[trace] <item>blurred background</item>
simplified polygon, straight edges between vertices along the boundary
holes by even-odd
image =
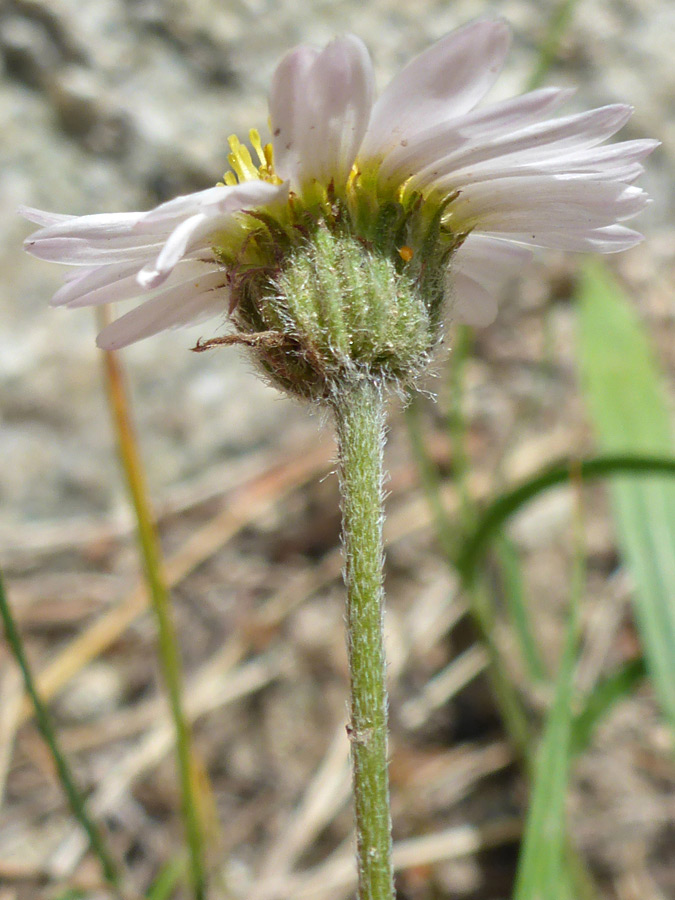
[[[49,309],[63,271],[25,255],[20,245],[32,228],[14,214],[19,203],[74,214],[149,208],[173,195],[212,186],[227,168],[227,136],[267,128],[266,92],[280,55],[299,42],[326,43],[334,34],[352,30],[368,43],[381,87],[414,54],[478,14],[506,16],[514,31],[513,49],[492,98],[522,93],[541,61],[552,21],[559,16],[559,40],[544,83],[578,88],[569,110],[626,101],[636,109],[621,138],[655,137],[662,141],[641,183],[655,199],[636,226],[648,240],[607,263],[646,330],[667,405],[675,395],[675,229],[673,222],[675,135],[675,6],[661,0],[580,0],[575,6],[528,0],[497,2],[268,2],[256,0],[0,0],[0,310],[0,556],[15,614],[47,694],[75,770],[140,896],[182,844],[167,718],[152,655],[154,631],[143,605],[133,521],[115,451],[92,312]],[[339,516],[331,426],[321,415],[263,385],[238,349],[190,354],[196,338],[214,336],[214,325],[155,336],[123,352],[139,439],[168,562],[193,710],[216,898],[336,898],[351,895],[345,721],[346,676],[339,549]],[[399,877],[400,897],[494,899],[510,895],[528,788],[485,676],[487,658],[432,523],[410,429],[421,439],[451,522],[461,519],[462,500],[455,475],[466,458],[466,490],[479,505],[559,456],[589,453],[598,444],[580,388],[575,293],[580,257],[544,251],[503,300],[497,323],[471,336],[449,328],[445,347],[407,421],[398,400],[391,407],[388,584],[395,838],[399,842],[441,833],[441,848],[411,844]],[[642,681],[608,715],[575,765],[567,799],[572,839],[590,868],[596,897],[649,900],[675,897],[675,782],[669,733],[649,683]],[[34,727],[11,658],[0,649],[0,899],[107,895],[62,798],[54,772]],[[582,611],[584,642],[577,676],[585,690],[642,653],[629,603],[634,586],[620,553],[606,489],[596,484],[584,493],[586,581]],[[562,489],[538,498],[508,529],[541,657],[553,672],[563,638],[574,546],[575,493]],[[550,684],[528,677],[506,615],[496,623],[504,664],[536,731],[551,700]],[[507,606],[504,570],[489,572],[488,590]],[[462,371],[451,362],[459,345]]]

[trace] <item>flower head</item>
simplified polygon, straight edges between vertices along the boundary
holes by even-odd
[[[348,364],[366,364],[398,377],[414,368],[438,337],[443,301],[450,295],[457,319],[480,325],[492,320],[499,284],[529,258],[532,246],[610,253],[634,246],[642,237],[623,224],[642,210],[648,198],[634,183],[656,141],[640,140],[604,144],[630,118],[631,108],[617,104],[586,112],[549,118],[573,93],[566,89],[544,88],[502,102],[480,105],[504,63],[510,35],[505,22],[480,20],[448,35],[409,63],[375,100],[373,69],[365,44],[352,34],[336,39],[322,50],[302,45],[283,58],[274,74],[270,96],[271,143],[263,146],[256,130],[249,134],[254,155],[234,136],[230,138],[230,167],[221,185],[167,202],[148,212],[71,217],[24,209],[22,214],[42,227],[26,241],[26,249],[40,258],[78,266],[51,303],[73,307],[139,298],[142,303],[100,332],[98,344],[115,349],[165,329],[229,312],[240,340],[255,345],[266,367],[283,386],[293,390],[300,381],[320,377]],[[401,341],[408,333],[412,337],[401,359]]]

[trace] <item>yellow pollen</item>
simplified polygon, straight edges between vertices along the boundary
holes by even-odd
[[[251,129],[249,133],[250,141],[260,165],[255,164],[248,148],[240,142],[236,135],[232,135],[227,139],[231,151],[227,158],[232,170],[226,173],[223,180],[226,185],[231,186],[251,180],[262,180],[275,184],[281,184],[281,179],[274,173],[273,156],[273,148],[271,144],[262,145],[261,139],[257,129]]]
[[[253,163],[250,153],[247,147],[241,143],[236,135],[232,135],[227,139],[231,152],[228,156],[228,160],[240,182],[259,179],[260,176],[257,168]]]
[[[260,135],[257,129],[253,128],[249,132],[249,140],[257,155],[260,165],[260,169],[267,169],[267,162],[262,145]]]

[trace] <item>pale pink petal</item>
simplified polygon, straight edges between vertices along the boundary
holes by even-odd
[[[562,165],[566,162],[571,171],[583,170],[590,171],[599,171],[608,166],[642,161],[648,156],[661,144],[658,140],[639,140],[625,141],[572,153],[561,154],[559,158],[547,161],[546,165]]]
[[[459,323],[479,327],[484,327],[492,323],[496,316],[498,308],[497,302],[493,295],[475,280],[459,272],[455,273],[451,271],[448,280],[448,291],[452,318]]]
[[[619,130],[628,120],[632,112],[631,107],[617,104],[583,113],[531,125],[514,133],[488,140],[478,141],[434,161],[414,175],[412,188],[423,190],[428,186],[445,189],[453,184],[453,174],[459,170],[489,161],[496,161],[497,167],[507,156],[513,164],[531,163],[536,165],[549,158],[559,157],[564,152],[575,153],[598,145]]]
[[[651,140],[634,140],[588,149],[575,153],[564,153],[557,157],[541,161],[535,165],[514,165],[508,172],[506,167],[499,174],[499,178],[509,174],[548,173],[561,175],[565,173],[573,174],[577,177],[586,176],[604,180],[608,179],[629,184],[643,173],[644,169],[641,163],[661,142]],[[480,175],[478,168],[473,171],[475,176]],[[462,181],[466,173],[461,173]]]
[[[456,131],[466,140],[491,139],[519,130],[561,107],[577,92],[574,88],[545,87],[480,107],[420,134],[414,139],[422,141],[432,138],[447,129],[450,133]]]
[[[167,329],[195,323],[206,318],[227,313],[229,299],[229,291],[226,274],[222,272],[210,272],[201,277],[167,288],[135,309],[127,313],[103,330],[97,338],[97,345],[103,349],[118,349]]]
[[[161,246],[161,243],[137,243],[121,247],[109,246],[105,243],[101,245],[82,238],[45,238],[36,240],[30,236],[23,244],[26,251],[41,259],[63,264],[85,266],[102,265],[127,261],[137,260],[140,266],[145,261],[152,258]]]
[[[129,300],[140,297],[147,298],[149,292],[137,282],[138,266],[129,267],[129,263],[115,266],[106,266],[91,270],[85,275],[64,284],[56,293],[50,304],[54,306],[66,306],[70,308],[77,308]],[[222,273],[223,269],[215,264],[192,259],[179,262],[165,281],[168,287],[217,271]]]
[[[195,237],[208,218],[204,213],[197,213],[179,224],[167,239],[154,263],[146,265],[138,274],[138,284],[147,289],[156,287],[163,282],[186,253],[188,246]]]
[[[133,233],[133,228],[141,213],[119,213],[115,214],[101,214],[78,217],[64,217],[58,220],[52,218],[51,223],[30,235],[24,243],[25,249],[36,257],[55,262],[76,265],[102,264],[135,260],[139,260],[139,265],[158,251],[165,236],[154,236],[154,241],[148,237],[141,239]]]
[[[374,77],[370,58],[364,43],[352,34],[332,41],[315,60],[307,75],[307,91],[305,99],[305,114],[302,119],[300,169],[297,175],[302,182],[316,181],[325,185],[331,182],[338,186],[345,184],[368,124],[374,95]]]
[[[289,187],[288,182],[274,184],[260,180],[253,180],[230,187],[226,186],[228,193],[221,195],[217,202],[204,203],[198,211],[214,216],[236,212],[242,210],[249,210],[258,208],[262,206],[273,206],[287,202]]]
[[[402,182],[419,170],[461,148],[480,140],[491,140],[504,134],[510,134],[521,129],[564,104],[574,93],[573,89],[544,88],[477,109],[429,129],[421,131],[398,143],[384,159],[380,172],[380,181],[396,179]]]
[[[300,136],[304,133],[305,99],[307,90],[306,79],[307,74],[320,51],[307,45],[301,45],[286,55],[278,65],[273,76],[269,101],[270,119],[275,165],[276,170],[282,179],[288,179],[297,187],[302,141]]]
[[[251,181],[233,187],[215,203],[206,204],[202,211],[180,222],[169,236],[156,259],[144,267],[138,276],[139,284],[148,289],[159,286],[167,277],[179,260],[185,256],[197,254],[202,255],[202,251],[210,247],[218,233],[230,227],[236,214],[255,209],[263,205],[272,207],[279,202],[286,200],[288,193],[288,182],[278,185],[260,181]]]
[[[451,258],[451,270],[460,272],[481,284],[487,289],[498,291],[507,280],[519,272],[531,259],[533,254],[531,249],[496,236],[471,233]]]
[[[89,302],[88,297],[97,297],[99,292],[131,280],[136,286],[137,292],[136,275],[139,269],[139,262],[124,262],[119,264],[105,265],[83,270],[79,268],[70,273],[64,284],[55,293],[51,301],[51,306],[67,306],[86,305],[98,302],[95,298]],[[105,300],[100,302],[109,302]]]
[[[352,34],[332,41],[320,54],[309,47],[301,47],[283,59],[275,74],[270,101],[271,123],[275,153],[275,166],[282,177],[289,178],[297,191],[314,180],[326,185],[332,181],[338,186],[346,181],[367,126],[373,101],[374,79],[369,54],[363,42]]]
[[[490,324],[496,315],[497,305],[495,297],[499,296],[508,280],[516,275],[532,258],[532,249],[494,236],[471,233],[452,257],[449,270],[449,283],[453,317],[463,323],[478,326]]]
[[[574,252],[586,252],[613,253],[627,250],[635,246],[644,240],[643,235],[631,229],[621,225],[613,225],[600,228],[580,229],[559,232],[550,230],[551,221],[548,230],[545,226],[520,233],[503,234],[503,238],[510,238],[517,241],[535,246]]]
[[[492,159],[458,170],[439,182],[442,189],[450,191],[454,187],[462,187],[475,182],[508,177],[551,174],[556,175],[573,174],[578,178],[586,177],[601,180],[609,179],[626,183],[631,182],[645,170],[640,162],[659,145],[659,141],[635,140],[587,149],[573,153],[562,152],[557,156],[529,162],[520,161],[518,156],[507,156],[500,159]]]
[[[32,223],[42,226],[47,226],[56,224],[74,218],[74,216],[49,212],[22,205],[17,208],[18,214]]]
[[[265,202],[266,197],[274,195],[275,185],[260,181],[231,186],[220,185],[197,192],[176,197],[143,214],[139,221],[137,230],[143,230],[148,226],[162,226],[168,231],[172,230],[176,223],[198,213],[217,213],[225,211],[226,207],[233,208],[243,202],[250,202],[253,195],[256,203]]]
[[[432,187],[448,195],[456,190],[464,191],[469,185],[479,182],[498,182],[506,178],[543,177],[559,177],[572,176],[579,181],[611,181],[630,184],[644,172],[644,167],[639,163],[628,163],[593,167],[582,164],[576,166],[567,164],[563,158],[552,160],[545,160],[538,164],[509,164],[509,159],[460,170]]]
[[[448,222],[462,232],[476,226],[487,232],[511,232],[542,229],[559,230],[600,227],[630,218],[642,210],[648,202],[646,194],[639,188],[609,181],[590,181],[570,175],[556,175],[501,179],[471,184],[461,190],[459,197],[448,207]]]
[[[74,217],[69,217],[39,230],[32,235],[32,239],[39,240],[43,238],[60,237],[102,241],[120,237],[128,237],[132,235],[134,225],[139,221],[143,214],[138,212],[126,212],[109,214],[97,214]]]
[[[390,83],[375,104],[360,155],[362,159],[382,157],[402,140],[410,139],[418,132],[441,124],[472,109],[485,95],[492,85],[501,69],[508,49],[510,37],[508,26],[502,21],[477,21],[448,35],[411,61]]]
[[[176,238],[171,239],[171,233],[184,224],[186,210],[193,208],[206,217],[223,215],[226,210],[234,211],[243,207],[251,208],[285,199],[288,189],[287,185],[274,185],[260,180],[231,187],[225,186],[177,198],[176,205],[164,204],[148,213],[137,212],[89,215],[78,217],[61,217],[30,211],[41,217],[37,220],[48,225],[29,236],[24,244],[26,250],[36,257],[59,263],[88,266],[137,260],[140,266],[156,257],[169,240],[172,244],[163,258],[163,266],[171,248],[176,246]]]

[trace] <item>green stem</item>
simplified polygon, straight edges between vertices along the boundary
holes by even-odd
[[[106,846],[99,830],[87,812],[85,802],[76,785],[68,764],[60,748],[58,740],[47,709],[38,693],[21,637],[13,617],[4,589],[2,578],[0,575],[0,611],[8,643],[19,667],[23,677],[25,688],[33,703],[37,724],[50,750],[60,782],[66,795],[72,811],[88,836],[92,850],[98,858],[106,880],[120,896],[120,880],[116,864]]]
[[[203,835],[195,786],[191,732],[183,709],[182,696],[182,666],[175,628],[171,613],[170,598],[165,579],[159,542],[149,502],[143,469],[131,421],[123,373],[114,352],[105,352],[104,357],[106,384],[118,445],[118,455],[123,468],[137,523],[137,531],[146,581],[158,629],[159,658],[176,735],[176,750],[181,789],[182,812],[188,845],[191,883],[195,900],[204,900],[206,893],[206,874],[204,862]]]
[[[383,638],[383,549],[382,545],[383,493],[384,404],[381,386],[365,377],[342,386],[334,393],[333,404],[336,418],[339,452],[347,599],[347,633],[351,688],[351,721],[348,729],[351,741],[356,822],[359,900],[392,900],[394,894],[391,855],[391,820],[389,804],[387,745],[387,703]]]

